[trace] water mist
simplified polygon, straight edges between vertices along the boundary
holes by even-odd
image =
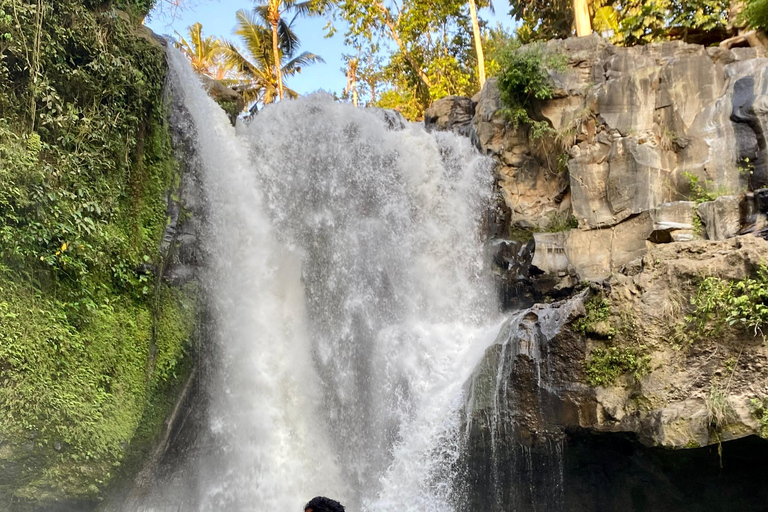
[[[491,198],[492,176],[489,160],[478,154],[467,139],[450,134],[431,134],[388,113],[336,103],[324,93],[268,107],[236,132],[221,109],[208,98],[181,53],[169,50],[174,95],[187,111],[188,130],[194,132],[196,161],[205,208],[203,285],[211,319],[210,338],[215,354],[204,385],[210,399],[206,435],[213,447],[195,460],[197,477],[195,497],[185,497],[186,508],[203,511],[300,510],[303,502],[320,493],[342,501],[350,511],[451,511],[456,501],[455,473],[460,452],[462,387],[498,329],[496,299],[479,226]],[[150,497],[141,510],[166,510]]]

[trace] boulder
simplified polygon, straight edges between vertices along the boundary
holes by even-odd
[[[698,207],[698,213],[704,225],[706,233],[707,239],[712,240],[724,240],[737,235],[741,229],[741,196],[721,196],[712,201],[701,203]]]
[[[768,188],[764,188],[746,194],[742,206],[742,226],[740,234],[753,233],[763,237],[768,236],[768,205]]]
[[[676,201],[674,202],[664,203],[654,208],[650,212],[653,223],[653,231],[648,239],[655,243],[665,243],[692,240],[694,235],[694,210],[696,206],[695,202],[689,201]]]
[[[206,91],[222,108],[228,115],[233,126],[235,125],[238,115],[245,109],[245,102],[241,94],[233,89],[228,87],[220,81],[214,79],[204,75],[199,75],[202,84]]]
[[[645,212],[614,226],[602,229],[586,230],[575,229],[567,232],[557,233],[534,233],[535,249],[532,265],[545,274],[562,277],[568,274],[574,274],[579,280],[598,281],[605,279],[628,263],[644,256],[648,249],[647,240],[653,231],[653,222],[649,213]]]
[[[460,134],[469,135],[472,121],[475,113],[475,102],[470,98],[454,96],[448,96],[437,100],[424,112],[424,121],[427,131],[437,130],[448,131],[454,131]]]

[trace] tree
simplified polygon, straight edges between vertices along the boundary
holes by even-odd
[[[520,23],[517,31],[517,35],[521,43],[527,43],[538,40],[546,40],[558,38],[565,38],[571,35],[574,22],[574,13],[571,0],[510,0],[511,9],[509,14]]]
[[[366,63],[366,82],[370,91],[376,93],[378,106],[396,107],[409,119],[419,119],[425,109],[433,100],[449,94],[471,95],[478,90],[476,51],[473,47],[471,19],[468,12],[466,0],[341,0],[335,6],[335,14],[347,21],[346,43],[367,54],[387,57],[375,74]],[[372,77],[378,77],[378,85],[370,87]]]
[[[298,2],[294,0],[255,0],[257,4],[256,10],[264,20],[268,22],[271,29],[271,34],[274,69],[278,87],[278,97],[282,101],[284,89],[282,78],[282,71],[279,65],[282,61],[281,53],[290,54],[294,53],[292,46],[294,40],[291,36],[290,26],[293,22],[288,23],[283,19],[283,15],[293,11],[297,14],[310,15],[313,11],[313,5],[312,1]]]
[[[202,26],[199,22],[193,25],[188,27],[188,40],[186,39],[177,32],[179,39],[173,44],[182,51],[189,60],[194,70],[198,73],[206,75],[219,80],[223,79],[228,69],[222,58],[222,45],[220,41],[212,36],[202,37]]]
[[[342,17],[348,22],[350,27],[347,36],[347,41],[357,46],[361,45],[360,39],[365,39],[370,43],[384,35],[394,42],[405,60],[411,67],[411,71],[416,74],[419,79],[428,90],[431,86],[431,82],[425,71],[412,53],[411,49],[401,35],[403,14],[407,11],[404,3],[403,7],[394,0],[387,6],[383,0],[341,0],[336,6]]]
[[[473,34],[477,58],[479,84],[482,89],[486,79],[485,70],[485,59],[483,51],[482,38],[477,14],[477,10],[475,0],[469,0],[469,9],[471,18]]]
[[[745,8],[740,17],[746,23],[748,27],[756,29],[768,30],[768,0],[747,0]]]
[[[575,22],[576,34],[578,37],[590,35],[592,31],[591,26],[589,9],[587,0],[573,0],[573,6]]]
[[[347,79],[347,85],[343,92],[346,95],[351,95],[353,105],[358,107],[359,100],[358,96],[357,75],[359,64],[359,59],[355,57],[344,56],[347,63],[347,69],[346,73]]]
[[[247,103],[269,104],[281,98],[280,88],[283,87],[283,93],[292,99],[299,95],[296,91],[284,87],[281,77],[292,76],[301,71],[302,67],[323,61],[322,57],[306,51],[295,55],[300,46],[300,41],[292,29],[292,22],[281,24],[281,29],[278,33],[277,52],[275,52],[274,34],[271,29],[271,22],[265,18],[266,11],[258,8],[250,12],[243,10],[237,11],[237,24],[235,34],[239,36],[245,47],[245,52],[241,52],[232,42],[224,42],[222,50],[226,63],[246,78],[237,88],[242,94]],[[279,59],[276,64],[275,57]]]
[[[727,24],[730,0],[631,0],[627,2],[614,1],[608,1],[596,11],[595,26],[598,31],[613,31],[612,42],[616,44],[628,45],[643,44],[656,41],[675,39],[703,44],[712,44],[720,41],[728,36]]]

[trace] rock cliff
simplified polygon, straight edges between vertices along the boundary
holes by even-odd
[[[500,204],[491,216],[490,232],[504,305],[514,310],[467,385],[466,479],[482,499],[465,505],[472,510],[561,510],[711,510],[740,503],[741,510],[753,510],[766,499],[758,485],[734,484],[762,473],[759,460],[768,449],[756,436],[767,436],[768,356],[764,334],[768,297],[766,218],[768,211],[767,123],[768,61],[760,49],[710,47],[671,42],[631,48],[615,48],[597,36],[548,42],[545,50],[567,56],[566,69],[547,72],[556,92],[552,100],[538,102],[529,116],[552,126],[554,136],[535,139],[525,125],[515,129],[506,119],[497,84],[492,78],[475,98],[445,98],[435,103],[424,117],[428,129],[449,129],[472,136],[479,149],[495,159]],[[739,492],[698,493],[713,472],[733,485]]]
[[[500,197],[501,238],[518,238],[521,231],[534,235],[536,248],[533,267],[563,284],[565,275],[573,281],[600,280],[647,253],[649,240],[656,243],[695,238],[721,239],[765,228],[768,171],[765,150],[768,139],[764,126],[768,119],[768,61],[757,48],[721,48],[669,42],[629,48],[615,47],[597,36],[547,42],[546,51],[567,56],[567,67],[562,71],[549,71],[556,97],[537,103],[531,118],[548,121],[556,135],[536,140],[525,126],[514,130],[506,120],[494,78],[472,99],[451,97],[438,100],[425,114],[427,128],[450,129],[473,136],[480,150],[496,159]],[[578,229],[561,231],[572,222]]]

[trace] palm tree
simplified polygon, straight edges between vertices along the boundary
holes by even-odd
[[[188,34],[189,40],[186,39],[177,32],[179,39],[175,44],[188,58],[194,70],[198,73],[206,75],[216,79],[220,79],[224,77],[227,71],[225,64],[221,59],[221,54],[222,46],[220,41],[212,36],[202,37],[202,26],[199,22],[193,25],[188,27]]]
[[[246,79],[237,89],[242,93],[245,101],[251,103],[269,104],[286,95],[291,98],[298,97],[297,91],[284,87],[282,76],[291,76],[300,72],[302,67],[318,62],[325,62],[321,57],[309,52],[305,52],[295,55],[300,45],[300,41],[292,29],[292,23],[282,23],[278,36],[278,43],[275,47],[271,24],[266,17],[264,10],[258,8],[251,12],[243,10],[237,11],[238,24],[235,31],[245,46],[244,53],[231,42],[223,42],[222,51],[226,63]]]
[[[312,10],[312,1],[297,2],[296,0],[254,0],[257,4],[255,10],[268,24],[271,30],[273,59],[273,63],[282,63],[280,52],[290,54],[294,52],[291,46],[292,37],[286,35],[290,30],[290,25],[294,22],[286,23],[282,16],[291,11],[295,11],[297,15],[301,14],[304,15],[311,14]],[[282,71],[279,66],[275,65],[274,69],[277,80],[278,88],[278,96],[282,101],[283,95],[283,90]]]

